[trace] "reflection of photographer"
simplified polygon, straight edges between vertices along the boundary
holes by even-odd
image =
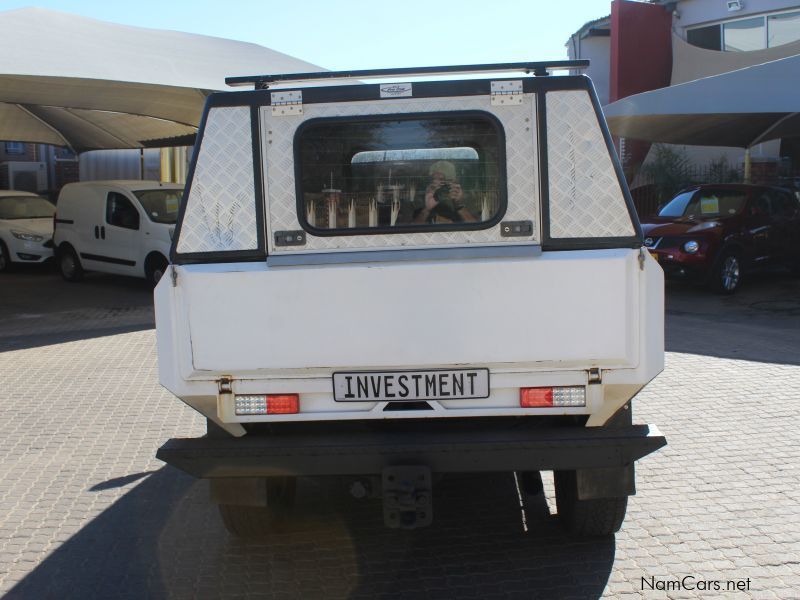
[[[414,223],[421,223],[474,222],[478,221],[464,205],[464,193],[460,184],[456,180],[456,168],[450,161],[436,161],[430,168],[431,182],[425,190],[424,206],[415,214]]]

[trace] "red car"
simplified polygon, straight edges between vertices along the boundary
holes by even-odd
[[[646,246],[657,259],[668,277],[690,278],[703,281],[719,292],[729,294],[737,290],[744,274],[755,269],[778,264],[797,269],[800,265],[800,204],[794,194],[782,188],[740,184],[703,184],[681,191],[653,217],[642,223]]]

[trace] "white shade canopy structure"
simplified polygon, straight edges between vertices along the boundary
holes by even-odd
[[[723,146],[747,148],[768,140],[800,135],[800,54],[766,63],[631,96],[607,105],[604,111],[611,133],[619,137],[666,143],[708,146]]]
[[[277,73],[324,70],[317,66],[255,44],[193,34],[128,26],[37,8],[27,8],[0,13],[0,139],[68,146],[78,152],[95,149],[137,148],[185,144],[196,131],[206,96],[212,91],[228,89],[224,77],[257,72]]]

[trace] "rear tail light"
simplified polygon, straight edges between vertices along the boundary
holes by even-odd
[[[570,407],[582,407],[586,405],[584,387],[538,387],[534,388],[520,388],[520,406],[524,408]]]
[[[235,415],[260,415],[283,414],[295,414],[299,412],[299,394],[271,394],[265,395],[247,394],[247,395],[235,395]]]

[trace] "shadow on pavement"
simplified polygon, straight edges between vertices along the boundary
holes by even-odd
[[[144,280],[127,277],[90,273],[79,283],[64,282],[58,274],[45,268],[20,267],[0,278],[0,352],[33,348],[154,328],[152,289]]]
[[[121,477],[114,478],[97,484],[91,487],[88,491],[102,491],[122,487],[150,475],[154,471],[146,471]]]
[[[8,593],[7,599],[84,598],[272,597],[279,598],[515,598],[597,598],[602,594],[615,560],[614,538],[579,543],[563,536],[540,495],[526,511],[530,533],[524,533],[513,478],[509,474],[455,477],[441,482],[434,498],[434,526],[412,531],[384,529],[380,500],[357,501],[350,498],[335,479],[301,480],[298,492],[297,523],[291,532],[276,534],[267,542],[244,542],[228,537],[208,499],[207,485],[166,466],[148,477],[56,550]]]
[[[667,351],[779,364],[800,365],[800,278],[785,272],[754,274],[744,281],[742,288],[735,295],[725,296],[712,293],[701,287],[669,281],[666,288],[665,343]]]

